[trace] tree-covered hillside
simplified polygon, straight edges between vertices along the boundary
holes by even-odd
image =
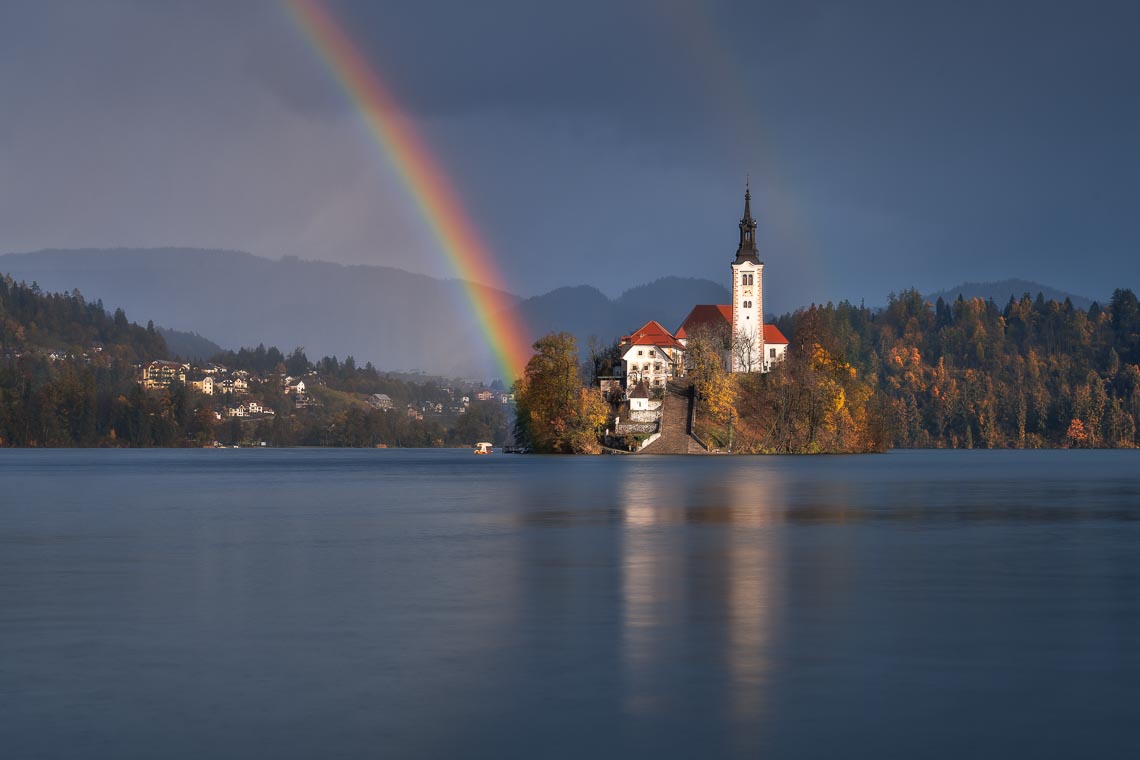
[[[1106,308],[1094,303],[1088,310],[1026,294],[1003,305],[981,299],[927,302],[914,290],[892,297],[886,309],[875,311],[846,303],[812,307],[778,319],[778,325],[792,341],[792,350],[804,354],[816,343],[874,385],[893,445],[901,447],[1041,447],[1074,446],[1131,447],[1140,444],[1137,434],[1140,411],[1140,309],[1132,290],[1118,289]]]
[[[15,282],[11,277],[0,277],[0,352],[11,355],[36,350],[61,353],[87,353],[95,349],[112,352],[115,357],[128,361],[140,361],[145,358],[165,356],[167,349],[164,340],[151,323],[146,329],[129,322],[121,309],[109,315],[104,309],[101,301],[88,303],[77,289],[68,294],[44,293],[36,283],[29,285]]]

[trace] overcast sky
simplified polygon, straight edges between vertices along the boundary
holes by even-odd
[[[525,296],[568,284],[592,283],[611,295],[664,274],[725,279],[735,248],[745,175],[752,177],[769,303],[775,311],[826,298],[880,302],[888,292],[912,285],[929,291],[965,281],[1024,277],[1095,297],[1140,279],[1140,2],[695,2],[644,0],[589,2],[328,2],[423,131],[500,261],[510,288]],[[362,127],[359,116],[278,2],[193,0],[5,0],[0,6],[0,251],[54,247],[187,245],[389,266],[448,277],[435,240],[387,159]]]

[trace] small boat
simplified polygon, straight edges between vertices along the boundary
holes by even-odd
[[[488,442],[480,442],[475,444],[473,451],[474,454],[479,455],[488,455],[493,453],[493,444]]]

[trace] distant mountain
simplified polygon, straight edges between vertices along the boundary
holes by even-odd
[[[194,332],[185,332],[161,327],[156,328],[166,342],[170,356],[177,356],[187,360],[196,361],[206,360],[220,353],[224,350],[221,346]]]
[[[604,343],[630,333],[651,319],[657,320],[670,331],[675,331],[694,305],[701,303],[726,303],[731,297],[725,286],[703,279],[665,277],[650,283],[627,290],[616,299],[610,299],[595,288],[587,286],[560,288],[545,294],[527,299],[518,304],[516,317],[529,327],[532,334],[541,335],[553,331],[566,331],[576,335],[580,347],[584,349],[590,336],[595,336]]]
[[[1000,306],[1004,306],[1011,296],[1019,299],[1027,292],[1034,298],[1040,291],[1046,300],[1054,300],[1061,304],[1068,297],[1075,307],[1086,310],[1092,305],[1093,299],[1087,297],[1069,293],[1044,285],[1030,281],[1018,279],[1009,279],[1001,281],[984,283],[967,282],[956,287],[922,295],[928,300],[935,303],[939,297],[948,302],[957,299],[960,293],[965,299],[978,298],[992,300]],[[1101,304],[1108,303],[1106,298]]]
[[[169,248],[51,250],[0,256],[0,271],[48,290],[67,291],[77,288],[89,299],[101,299],[110,310],[121,307],[131,315],[161,324],[172,354],[198,358],[217,347],[275,345],[285,351],[301,345],[310,357],[353,355],[359,364],[369,361],[384,370],[418,370],[437,375],[494,378],[492,359],[471,315],[466,284],[379,266],[352,266],[294,259],[272,260],[234,251]],[[499,292],[507,302],[516,304],[506,318],[519,319],[532,340],[550,331],[568,331],[578,337],[583,348],[591,334],[606,342],[631,331],[652,318],[674,331],[695,303],[726,303],[730,295],[724,287],[707,280],[668,277],[627,291],[615,300],[588,286],[562,288],[526,300]]]

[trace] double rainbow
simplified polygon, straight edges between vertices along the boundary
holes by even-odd
[[[390,160],[438,241],[449,266],[466,291],[473,315],[491,350],[507,385],[520,377],[531,354],[529,342],[520,326],[510,318],[513,304],[507,296],[504,281],[480,235],[457,197],[451,182],[391,93],[343,28],[318,0],[285,0],[293,19],[359,111],[372,136]]]

